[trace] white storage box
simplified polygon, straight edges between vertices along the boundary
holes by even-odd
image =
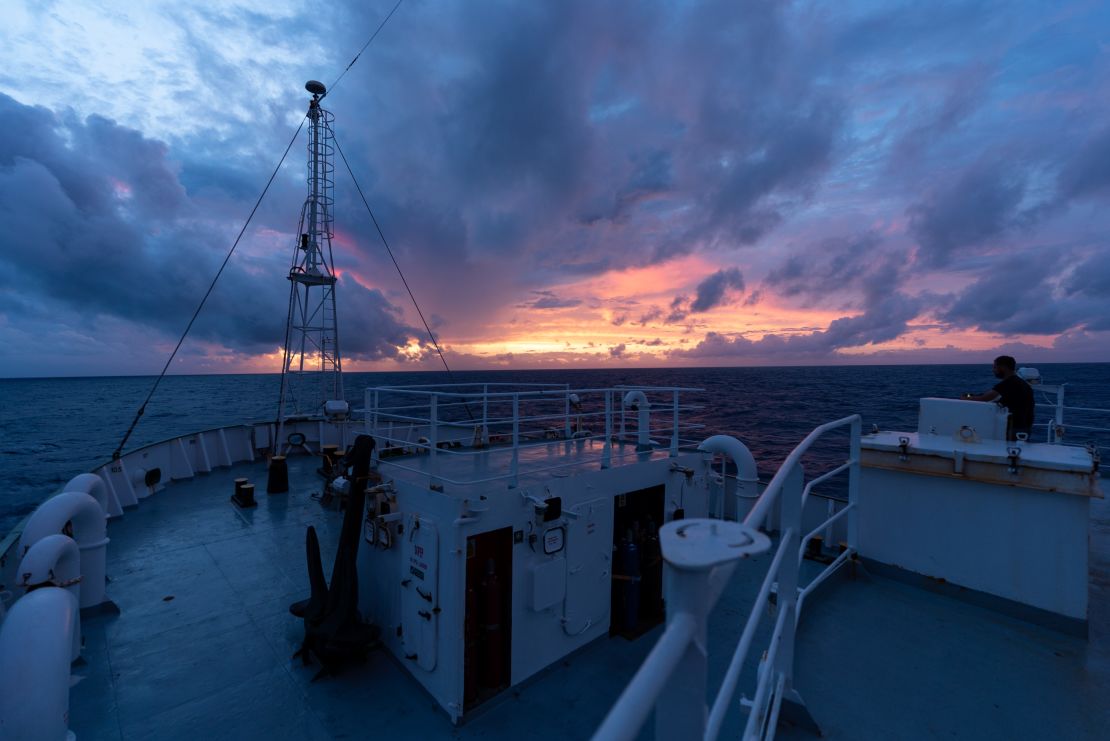
[[[920,400],[918,435],[935,435],[969,443],[984,440],[1005,440],[1006,434],[1008,411],[994,402],[981,402],[952,399],[927,397]]]

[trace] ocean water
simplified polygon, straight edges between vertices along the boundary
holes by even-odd
[[[705,434],[728,433],[745,442],[757,459],[761,477],[770,477],[796,444],[817,425],[854,413],[862,414],[865,428],[914,430],[920,396],[957,396],[964,391],[982,391],[995,384],[988,365],[936,365],[932,366],[868,366],[455,372],[454,383],[568,383],[573,387],[607,387],[619,384],[696,387],[704,391],[683,395],[683,402],[703,405],[693,420],[705,424]],[[108,461],[154,381],[153,377],[102,377],[96,378],[0,379],[0,536],[73,476]],[[204,376],[170,376],[164,379],[129,441],[126,450],[190,432],[237,423],[275,418],[280,381],[277,375]],[[1097,364],[1054,364],[1038,366],[1046,383],[1067,383],[1067,405],[1110,410],[1110,364]],[[446,383],[447,373],[346,373],[344,385],[353,408],[363,406],[363,388],[377,385]],[[1066,423],[1110,427],[1110,414],[1079,412],[1066,416]],[[1068,443],[1095,442],[1110,449],[1110,436],[1069,429]],[[844,450],[843,445],[815,449],[812,466],[831,465]],[[1045,421],[1050,413],[1041,407],[1037,421]]]

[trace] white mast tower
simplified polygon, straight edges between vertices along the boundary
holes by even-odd
[[[335,286],[337,281],[332,254],[334,186],[334,137],[332,127],[333,115],[319,105],[326,92],[325,85],[311,79],[304,87],[313,95],[308,108],[309,128],[307,178],[308,194],[301,212],[296,245],[289,274],[290,292],[284,351],[281,397],[278,414],[278,438],[280,442],[284,420],[294,416],[324,415],[328,401],[342,401],[344,397],[336,309]]]

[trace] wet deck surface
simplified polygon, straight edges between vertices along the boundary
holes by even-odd
[[[244,464],[170,486],[109,524],[109,591],[122,613],[83,621],[86,665],[75,670],[84,677],[71,691],[70,725],[80,739],[186,739],[501,738],[578,739],[590,736],[654,643],[659,629],[634,642],[602,638],[499,700],[458,728],[386,651],[373,651],[365,665],[313,683],[316,669],[291,658],[303,634],[300,621],[288,612],[288,604],[308,595],[303,536],[308,524],[317,527],[327,572],[337,545],[340,516],[309,497],[321,488],[312,459],[290,459],[291,493],[266,496],[264,464]],[[841,580],[808,603],[799,636],[797,686],[829,739],[1013,739],[1036,738],[1103,739],[1110,727],[1107,566],[1110,561],[1110,517],[1104,500],[1092,512],[1092,619],[1090,643],[893,581],[864,577]],[[739,570],[718,605],[710,625],[711,685],[723,673],[767,564],[766,555]],[[244,474],[257,484],[258,508],[240,511],[228,501],[234,478]],[[721,737],[735,737],[744,715],[734,711]],[[755,670],[750,660],[740,687],[752,691]],[[806,732],[785,729],[781,738],[814,738]],[[754,646],[765,645],[770,619]]]

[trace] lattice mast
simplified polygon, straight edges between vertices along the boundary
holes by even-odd
[[[308,110],[309,130],[307,173],[307,196],[300,215],[297,240],[288,277],[290,290],[283,363],[281,398],[278,415],[279,424],[291,416],[323,414],[326,401],[343,399],[342,368],[337,321],[335,287],[337,282],[332,254],[334,186],[334,137],[332,127],[333,115],[319,105],[326,92],[325,85],[310,80],[305,87],[312,95]]]

